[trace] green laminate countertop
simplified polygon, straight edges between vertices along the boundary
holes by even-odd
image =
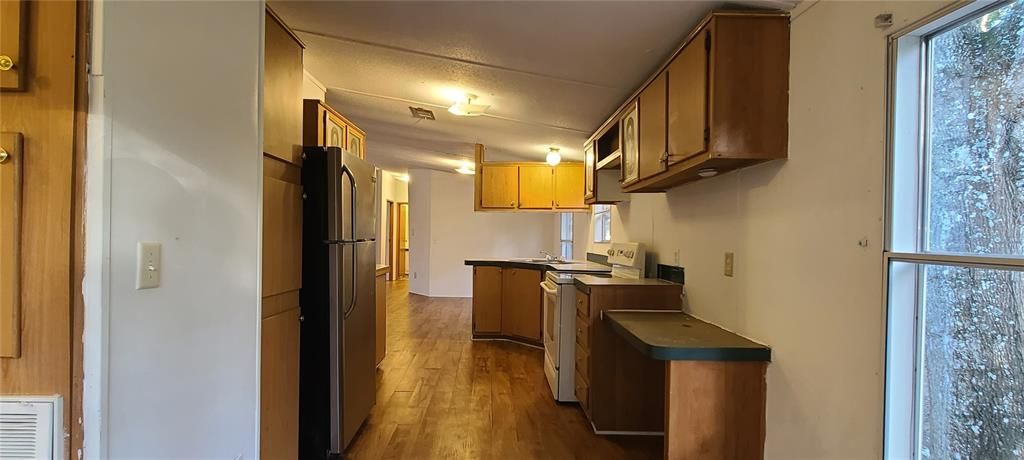
[[[679,311],[658,311],[608,310],[603,313],[604,320],[609,322],[614,330],[625,338],[629,343],[649,357],[659,360],[726,361],[771,361],[771,351],[768,347]]]

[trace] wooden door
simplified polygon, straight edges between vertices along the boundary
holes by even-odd
[[[480,165],[481,189],[480,204],[482,208],[501,209],[515,209],[518,202],[518,166],[512,165]]]
[[[295,164],[301,164],[302,138],[303,134],[302,117],[303,112],[302,87],[303,78],[302,45],[287,27],[268,9],[266,15],[265,24],[263,124],[264,139],[263,148],[264,153]]]
[[[64,451],[55,453],[55,458],[69,458],[74,448],[81,446],[82,430],[77,418],[81,415],[81,308],[81,302],[82,232],[81,195],[84,149],[83,129],[87,107],[83,62],[78,61],[80,28],[86,17],[77,2],[0,2],[0,55],[11,58],[11,68],[0,72],[0,146],[8,154],[0,165],[0,331],[0,395],[60,395],[63,399],[63,413],[57,424],[58,435],[69,434]]]
[[[541,272],[537,270],[515,269],[504,269],[502,275],[502,301],[501,328],[503,334],[516,336],[538,342],[542,339],[542,323]]]
[[[408,276],[409,256],[409,207],[408,203],[399,203],[397,209],[398,221],[397,232],[397,240],[398,244],[396,253],[397,277],[403,278]]]
[[[639,125],[638,144],[639,159],[638,163],[640,180],[653,176],[665,170],[665,163],[662,158],[666,151],[666,117],[667,75],[663,72],[648,86],[639,95]]]
[[[704,32],[689,43],[672,62],[668,69],[668,118],[667,122],[668,150],[668,162],[672,164],[690,158],[707,150],[708,130],[707,117],[708,99],[707,95],[708,67],[708,32]]]
[[[300,314],[299,309],[294,308],[263,318],[261,326],[261,365],[260,390],[261,394],[260,453],[262,458],[287,459],[298,459],[298,430],[299,366]]]
[[[356,154],[361,158],[365,158],[365,134],[360,130],[352,125],[348,125],[347,136],[347,148],[350,153]]]
[[[554,204],[554,189],[553,168],[545,165],[524,165],[519,167],[519,209],[551,209]]]
[[[500,333],[502,328],[502,268],[496,267],[476,266],[473,271],[473,296],[472,300],[473,328],[474,333],[495,334]]]
[[[578,209],[586,207],[584,200],[584,164],[563,164],[555,167],[555,208],[562,209]]]

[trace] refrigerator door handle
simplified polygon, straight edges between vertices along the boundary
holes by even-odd
[[[351,171],[347,165],[342,165],[342,173],[349,176],[351,209],[352,213],[350,217],[352,237],[355,240],[358,228],[356,222],[358,213],[357,210],[357,186],[355,178]],[[350,270],[352,278],[352,283],[353,289],[350,303],[344,313],[344,318],[348,318],[354,309],[356,305],[358,297],[358,289],[356,288],[358,281],[358,274],[355,250],[357,249],[353,245],[353,255]]]

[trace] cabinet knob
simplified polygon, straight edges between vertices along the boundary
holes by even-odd
[[[515,203],[513,200],[511,203],[510,201],[510,206],[515,207]]]
[[[10,158],[10,154],[4,148],[0,147],[0,164],[6,163]]]
[[[8,71],[13,68],[15,64],[12,58],[6,55],[0,55],[0,71]]]

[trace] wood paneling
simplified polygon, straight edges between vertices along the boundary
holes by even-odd
[[[667,127],[669,163],[675,163],[706,151],[707,103],[708,48],[704,45],[708,43],[710,30],[696,38],[693,44],[683,49],[668,68],[668,114]]]
[[[482,267],[474,267],[472,308],[473,312],[472,322],[474,333],[500,333],[502,326],[502,269],[498,267]]]
[[[406,281],[390,283],[388,298],[388,354],[378,369],[376,405],[346,455],[356,459],[552,459],[651,460],[662,457],[661,437],[595,436],[582,411],[575,405],[554,403],[543,374],[543,350],[499,341],[472,341],[466,332],[470,327],[470,299],[409,296]]]
[[[22,137],[20,133],[0,133],[0,155],[7,155],[0,164],[0,358],[19,358],[21,353],[21,331],[20,262],[20,237],[22,186]]]
[[[542,337],[542,303],[540,283],[542,273],[538,270],[507,268],[502,270],[502,290],[501,329],[503,334],[525,338],[534,341],[540,341]]]
[[[554,180],[553,169],[549,166],[543,165],[524,165],[519,167],[518,174],[519,178],[518,191],[519,201],[518,208],[523,209],[551,209],[554,205]]]
[[[81,337],[72,338],[72,236],[80,233],[73,227],[72,216],[76,137],[76,87],[78,23],[78,5],[74,2],[25,2],[27,22],[24,47],[27,61],[22,63],[25,79],[23,92],[4,92],[0,97],[0,131],[22,133],[22,199],[20,235],[21,259],[19,268],[21,285],[21,353],[19,358],[0,358],[0,394],[60,394],[66,403],[62,428],[64,433],[78,432],[79,425],[71,423],[72,408],[79,404],[72,392],[72,357],[73,342],[81,343]],[[66,443],[60,457],[69,458],[70,443]]]
[[[302,186],[265,176],[264,176],[263,205],[263,257],[262,261],[263,273],[263,297],[301,289],[302,217]]]
[[[639,114],[638,119],[639,128],[638,141],[639,160],[638,164],[640,181],[663,171],[666,164],[661,160],[666,149],[667,74],[663,72],[647,87],[640,93],[638,105]]]
[[[667,361],[666,382],[665,458],[671,460],[702,458],[738,460],[763,458],[765,432],[766,362]]]
[[[302,132],[302,85],[303,79],[302,46],[286,26],[282,23],[268,10],[265,21],[263,124],[263,149],[265,153],[295,164],[301,164]]]
[[[262,298],[262,318],[267,318],[298,307],[300,305],[299,296],[300,293],[297,289],[280,294],[268,296]]]
[[[28,4],[25,0],[9,0],[0,2],[0,56],[11,63],[12,67],[7,70],[0,70],[0,90],[23,90],[26,82],[30,77],[25,72],[28,59],[25,48]]]
[[[261,345],[261,377],[260,382],[261,398],[260,457],[270,459],[298,459],[299,335],[300,331],[299,308],[294,308],[262,320]]]
[[[484,165],[477,168],[481,183],[480,190],[480,204],[481,208],[502,209],[515,209],[518,202],[518,167],[514,165]]]
[[[350,152],[355,153],[361,158],[365,158],[365,134],[358,128],[350,124],[347,127],[347,147]]]
[[[555,192],[554,203],[556,208],[561,209],[577,209],[586,207],[584,200],[584,168],[582,164],[563,164],[555,167]]]
[[[376,362],[379,367],[386,354],[386,340],[387,336],[386,331],[387,328],[386,299],[387,294],[386,273],[376,274],[376,313],[375,325],[376,329],[376,341],[375,348]]]

